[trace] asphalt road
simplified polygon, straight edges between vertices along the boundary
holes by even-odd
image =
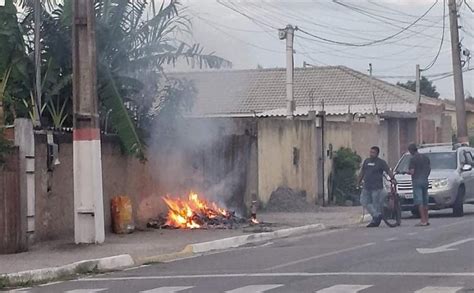
[[[437,293],[474,292],[474,208],[466,206],[470,211],[464,218],[454,218],[445,213],[437,213],[431,218],[429,227],[414,227],[417,219],[403,219],[402,227],[390,228],[382,224],[378,229],[361,227],[326,231],[314,234],[282,239],[253,246],[165,263],[146,266],[126,271],[101,275],[77,280],[45,285],[24,290],[23,292],[145,292],[149,293],[170,292],[198,292],[202,293],[223,292],[240,293],[263,292],[275,293],[279,292],[362,293],[398,292]]]

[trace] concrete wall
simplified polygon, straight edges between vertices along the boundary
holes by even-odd
[[[190,190],[202,192],[205,197],[224,204],[234,202],[233,208],[243,204],[250,204],[252,192],[256,194],[257,176],[255,171],[249,170],[251,160],[256,161],[256,142],[247,135],[235,136],[221,136],[221,143],[206,152],[199,150],[192,152],[188,149],[170,148],[158,151],[150,149],[147,163],[142,163],[135,158],[124,155],[116,138],[102,137],[102,158],[105,219],[106,232],[111,230],[110,200],[113,196],[126,195],[130,197],[133,203],[135,223],[139,226],[145,226],[148,220],[166,212],[167,208],[161,198],[166,195],[180,196],[187,195]],[[47,152],[46,135],[38,133],[35,137],[36,197],[36,226],[35,239],[39,241],[73,237],[74,225],[72,139],[71,134],[55,135],[55,143],[59,144],[59,163],[52,172],[47,170]],[[206,177],[211,181],[206,182],[201,179]]]
[[[438,105],[431,105],[423,104],[419,107],[417,115],[418,116],[417,135],[417,143],[442,143],[451,142],[452,138],[453,131],[452,126],[452,115],[446,112],[444,104]]]
[[[306,191],[307,199],[310,203],[315,203],[317,191],[316,186],[316,142],[314,121],[308,120],[298,120],[272,119],[268,118],[259,120],[258,125],[258,192],[259,198],[264,204],[268,202],[271,193],[279,187],[288,187],[293,189]],[[294,158],[294,152],[299,153],[299,158]]]

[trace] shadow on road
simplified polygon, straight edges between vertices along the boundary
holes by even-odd
[[[429,217],[432,218],[455,218],[452,213],[452,209],[445,209],[441,210],[429,211]],[[464,217],[474,217],[474,205],[464,205]],[[405,212],[402,214],[402,218],[407,219],[416,219],[420,217],[414,216],[410,213],[412,212]]]

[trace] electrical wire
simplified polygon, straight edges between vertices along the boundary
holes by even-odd
[[[396,28],[402,29],[405,27],[398,25],[397,25],[392,22],[386,20],[389,19],[396,22],[400,22],[398,20],[391,18],[387,18],[386,16],[374,14],[364,10],[355,6],[353,6],[343,3],[338,0],[333,0],[333,2],[347,9],[351,10],[355,12],[376,20],[379,22],[381,22]],[[418,32],[419,34],[424,35],[428,37],[432,37],[422,32]],[[433,6],[429,9],[431,10],[438,2],[438,0],[436,0],[436,1]],[[426,27],[430,28],[434,27],[431,25],[429,26],[424,26],[426,29]],[[413,32],[412,30],[408,29],[408,30]]]
[[[202,21],[206,22],[209,24],[222,27],[230,30],[242,32],[247,33],[268,33],[271,31],[263,30],[259,30],[243,29],[230,26],[224,24],[209,20],[209,19],[201,17],[198,12],[191,9],[188,9],[192,12],[190,14],[194,17],[195,17],[201,20]]]
[[[470,11],[474,13],[474,10],[472,6],[471,7],[467,0],[464,0],[464,4],[467,6]]]
[[[257,24],[260,23],[260,24],[276,30],[278,29],[278,28],[272,25],[259,20],[252,17],[247,14],[240,11],[234,7],[225,3],[221,0],[216,0],[217,3],[245,17],[253,22]]]
[[[432,82],[444,79],[450,77],[454,75],[453,73],[448,73],[450,74],[447,74],[438,78],[431,79]],[[463,70],[463,73],[467,72],[472,71],[474,70],[474,68],[468,68]]]
[[[218,31],[227,36],[230,38],[234,39],[243,43],[249,46],[265,51],[273,53],[284,54],[285,54],[285,52],[272,49],[260,46],[237,37],[224,31],[224,30],[210,23],[206,20],[201,19],[204,23]]]
[[[429,65],[428,65],[424,68],[420,70],[422,71],[426,71],[432,68],[436,63],[440,55],[444,42],[445,35],[446,21],[446,0],[443,0],[443,24],[442,35],[438,51],[437,53]]]
[[[302,13],[294,14],[286,10],[283,12],[279,11],[277,6],[273,5],[269,2],[265,2],[265,8],[261,4],[253,3],[248,3],[253,7],[257,14],[258,11],[260,17],[265,14],[269,15],[274,19],[272,20],[281,21],[282,17],[296,21],[297,26],[301,26],[299,22],[304,22],[313,26],[320,27],[326,31],[330,31],[332,35],[347,36],[354,39],[370,41],[373,40],[363,36],[353,35],[355,34],[348,33],[346,28],[339,28],[332,25],[325,25],[306,18],[310,18]],[[409,48],[413,48],[413,44],[406,44],[399,42],[405,39],[408,39],[416,35],[417,36],[423,32],[414,31],[413,35],[408,35],[398,39],[396,41],[386,42],[377,45],[382,45],[393,44],[399,46],[404,46]],[[358,31],[367,35],[366,31]],[[427,46],[423,46],[426,48],[431,48]],[[423,27],[423,31],[427,30]]]
[[[361,11],[372,16],[382,18],[403,24],[409,24],[412,22],[389,17],[385,15],[381,15],[370,11],[381,12],[380,10],[376,10],[372,8],[357,6],[353,4],[351,5],[343,3],[337,0],[332,2],[343,6],[352,10],[356,10],[360,12]],[[432,28],[434,24],[429,24],[419,23],[418,25],[420,26]],[[425,18],[421,21],[432,22],[430,23],[435,23],[437,22],[429,20]],[[410,15],[410,17],[416,18],[419,16],[414,16]],[[388,12],[392,15],[393,13]]]
[[[369,42],[363,43],[351,43],[333,40],[319,36],[318,36],[300,28],[298,30],[307,35],[319,40],[335,44],[347,46],[360,47],[370,46],[375,44],[384,42],[393,38],[394,38],[403,33],[413,26],[429,13],[435,6],[439,1],[440,0],[436,0],[435,2],[429,9],[413,22],[409,25],[403,28],[403,29],[396,33],[381,39],[375,40]],[[337,3],[341,3],[336,0],[333,0],[333,2]]]
[[[306,47],[302,45],[302,43],[296,38],[295,37],[295,41],[299,47],[300,47],[304,50],[301,50],[301,54],[309,59],[313,62],[321,64],[328,66],[329,64],[326,63],[315,58],[311,56],[311,54],[307,52]],[[295,50],[297,55],[299,52],[299,50]]]
[[[392,7],[384,6],[386,5],[381,4],[379,0],[368,0],[367,2],[371,4],[372,5],[377,6],[386,10],[386,12],[390,12],[395,15],[403,15],[415,18],[418,16],[411,14],[410,14],[403,11],[397,10]]]

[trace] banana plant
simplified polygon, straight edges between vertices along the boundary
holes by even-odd
[[[39,119],[43,114],[45,109],[46,109],[47,105],[46,103],[42,105],[38,112],[38,107],[36,107],[36,100],[34,95],[33,92],[30,92],[30,97],[29,101],[25,99],[22,100],[24,106],[28,109],[28,113],[29,117],[32,121],[38,121]]]
[[[4,73],[0,81],[0,127],[3,127],[5,122],[3,102],[5,99],[6,89],[11,71],[12,67],[11,64]]]
[[[63,127],[64,123],[68,117],[69,116],[67,112],[66,105],[67,105],[69,100],[65,99],[61,107],[60,102],[58,98],[55,104],[53,100],[49,100],[47,103],[47,108],[50,116],[52,120],[53,125],[55,128],[59,128]]]

